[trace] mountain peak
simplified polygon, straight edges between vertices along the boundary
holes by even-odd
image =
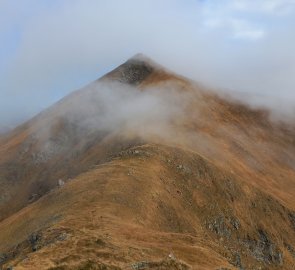
[[[154,61],[149,57],[142,53],[138,53],[136,54],[130,58],[129,59],[127,62],[130,61],[136,61],[149,62],[154,63]]]
[[[141,53],[139,53],[130,58],[124,63],[112,71],[108,74],[107,73],[107,78],[108,78],[132,85],[137,85],[139,84],[149,76],[157,69],[160,67],[158,64],[148,57]]]

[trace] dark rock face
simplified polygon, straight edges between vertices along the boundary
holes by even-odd
[[[150,63],[149,65],[149,60],[144,58],[143,56],[135,56],[122,65],[117,68],[106,76],[107,77],[111,76],[110,77],[122,83],[130,84],[133,85],[137,85],[141,83],[143,81],[154,71],[154,67]]]
[[[7,255],[5,254],[0,253],[0,267],[1,265],[1,264],[5,263],[5,262],[7,259]]]
[[[33,233],[29,238],[30,246],[31,244],[32,251],[37,251],[38,249],[38,243],[41,238],[41,236],[37,233]]]
[[[295,231],[295,212],[291,212],[290,214],[289,212],[289,219]]]
[[[133,61],[128,61],[125,65],[121,70],[121,76],[119,80],[124,83],[132,84],[136,85],[143,81],[146,77],[150,75],[153,69],[144,62],[143,61],[139,61],[131,60]]]

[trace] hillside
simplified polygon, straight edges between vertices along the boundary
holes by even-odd
[[[137,55],[113,71],[82,89],[73,93],[0,139],[0,264],[5,269],[12,265],[16,269],[237,269],[295,269],[295,124],[271,120],[271,115],[266,109],[256,109],[221,96],[199,84],[169,71],[142,55]]]

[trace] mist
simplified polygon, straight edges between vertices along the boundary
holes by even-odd
[[[172,141],[177,131],[175,125],[177,121],[182,122],[187,116],[186,109],[194,92],[184,92],[172,83],[167,83],[163,84],[159,87],[148,87],[141,91],[137,87],[114,81],[106,81],[97,81],[75,92],[69,97],[64,99],[56,105],[50,108],[45,115],[41,114],[36,118],[34,128],[30,132],[34,138],[41,142],[45,142],[43,151],[50,151],[52,133],[60,121],[65,125],[64,129],[70,128],[71,132],[65,131],[65,137],[72,133],[79,139],[81,145],[83,143],[84,135],[97,134],[104,136],[111,134],[114,136],[118,135],[123,138],[138,138],[144,140],[148,139]],[[65,144],[71,140],[65,138]],[[57,142],[52,142],[53,146]],[[64,136],[60,133],[59,137]]]
[[[80,88],[111,70],[138,52],[142,52],[161,64],[172,70],[216,89],[229,90],[238,93],[249,93],[256,98],[244,99],[254,105],[266,105],[280,111],[293,112],[295,101],[295,55],[292,51],[295,44],[295,16],[294,1],[275,0],[271,1],[232,1],[195,1],[166,0],[88,1],[44,1],[28,0],[25,4],[15,0],[9,1],[0,1],[0,36],[3,41],[0,47],[1,62],[0,67],[0,127],[10,127],[33,116],[74,90]],[[156,110],[158,102],[147,98],[149,106]],[[274,102],[270,100],[282,100],[282,102]]]

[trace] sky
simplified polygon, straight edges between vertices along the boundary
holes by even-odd
[[[56,0],[0,0],[0,127],[12,126],[31,117],[73,91],[80,88],[103,75],[137,53],[143,53],[172,70],[214,88],[253,94],[262,97],[270,97],[277,101],[277,107],[295,106],[295,0],[145,0]]]

